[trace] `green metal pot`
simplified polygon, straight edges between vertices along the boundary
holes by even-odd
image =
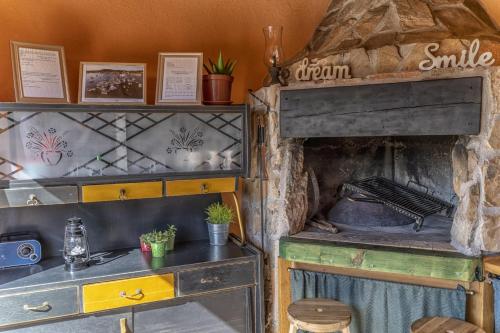
[[[159,258],[164,257],[166,250],[167,243],[165,242],[158,242],[154,243],[151,243],[152,257]]]

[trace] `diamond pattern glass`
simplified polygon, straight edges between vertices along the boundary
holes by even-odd
[[[184,172],[215,172],[223,170],[237,171],[242,170],[243,160],[243,135],[244,117],[241,112],[208,113],[204,112],[48,112],[7,112],[0,112],[0,180],[48,179],[52,178],[114,176],[121,175],[156,174]]]

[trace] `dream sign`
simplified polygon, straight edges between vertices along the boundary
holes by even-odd
[[[351,78],[350,74],[350,70],[349,66],[343,65],[340,66],[321,62],[316,59],[312,59],[310,63],[308,58],[304,58],[300,64],[295,72],[295,79],[298,81],[323,80],[346,79]]]
[[[485,67],[491,66],[495,61],[491,52],[485,52],[479,55],[478,54],[480,46],[479,40],[475,39],[467,50],[462,50],[458,59],[456,55],[450,55],[436,56],[432,54],[439,50],[439,43],[432,43],[427,45],[424,51],[426,55],[429,59],[424,60],[420,62],[419,67],[420,70],[426,71],[439,68],[446,68],[450,67],[455,68],[468,68],[466,67],[474,68],[478,66]]]

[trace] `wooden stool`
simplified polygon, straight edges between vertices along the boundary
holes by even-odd
[[[452,318],[444,317],[424,317],[414,322],[411,326],[411,332],[414,333],[485,333],[484,330],[470,323],[460,320]]]
[[[339,331],[343,333],[349,333],[349,325],[351,321],[351,311],[350,307],[340,302],[328,299],[313,298],[311,299],[303,299],[291,304],[288,308],[288,318],[290,322],[290,333],[295,333],[299,329],[317,333],[331,333]]]

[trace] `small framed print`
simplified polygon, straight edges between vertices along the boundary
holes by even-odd
[[[16,101],[27,103],[70,103],[69,99],[65,59],[64,48],[61,46],[43,45],[11,41],[11,46],[13,70]]]
[[[158,61],[158,70],[156,92],[156,104],[201,104],[202,98],[202,77],[203,53],[160,53]]]
[[[146,64],[142,63],[119,63],[97,62],[80,62],[80,68],[79,89],[78,102],[81,104],[122,104],[141,105],[146,104]]]

